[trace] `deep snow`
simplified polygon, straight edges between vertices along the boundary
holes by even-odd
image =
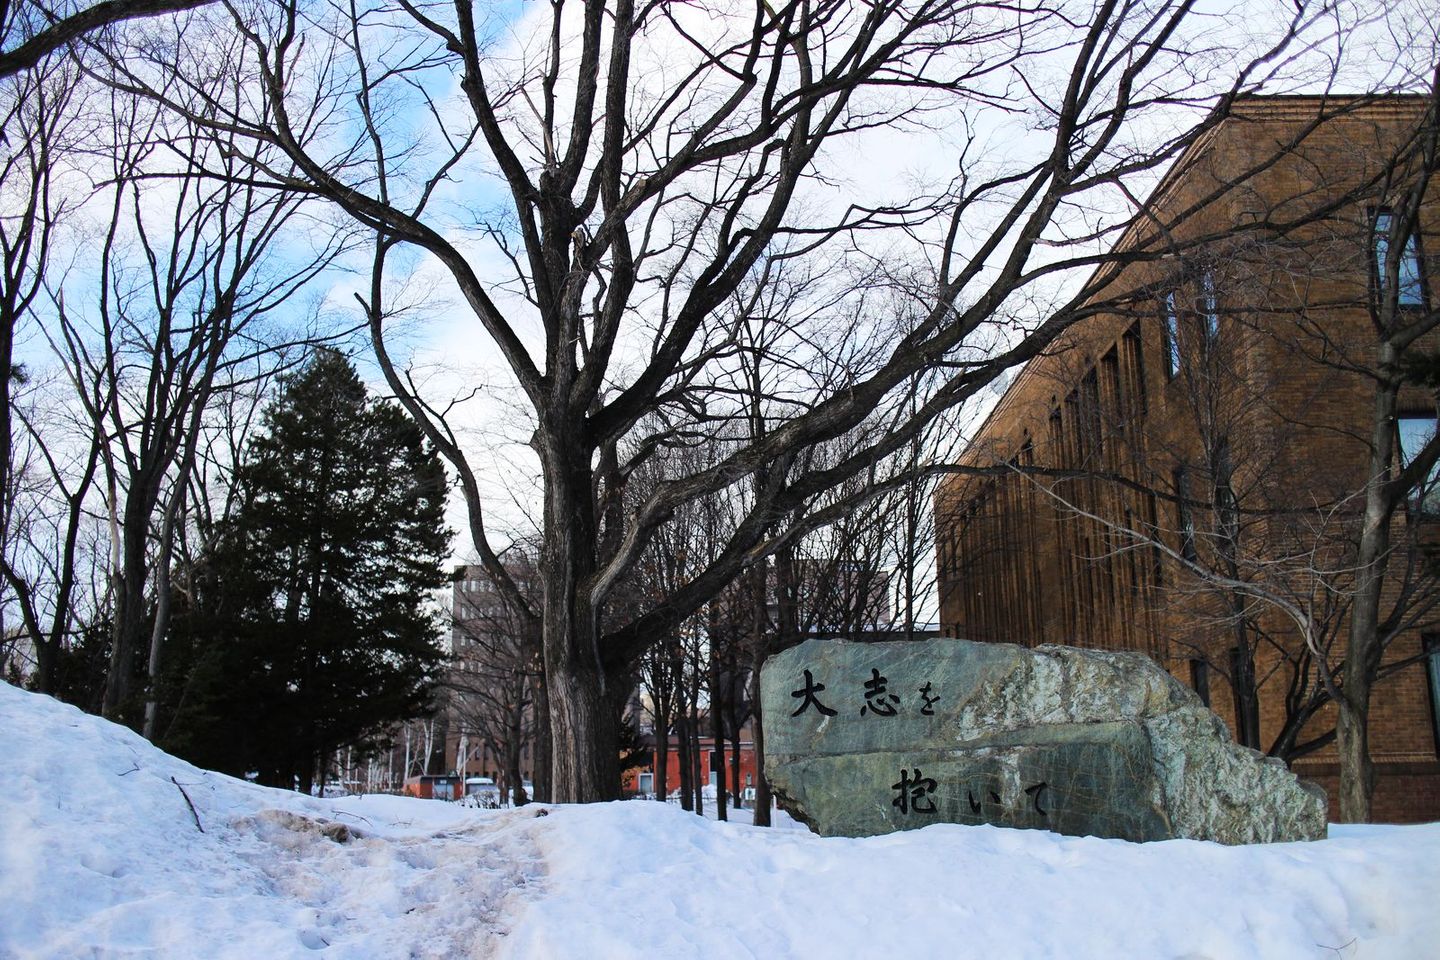
[[[864,840],[820,839],[803,832],[714,823],[655,802],[483,811],[440,802],[377,796],[323,800],[262,788],[193,767],[156,750],[135,734],[64,705],[0,685],[0,958],[16,957],[425,957],[630,957],[1105,958],[1440,958],[1440,826],[1335,828],[1327,842],[1239,848],[1183,840],[1145,845],[994,828],[938,825],[914,832]],[[356,836],[339,844],[319,828],[344,822]],[[191,798],[204,833],[198,829],[179,787]]]

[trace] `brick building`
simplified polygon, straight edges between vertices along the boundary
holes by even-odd
[[[753,799],[756,774],[754,746],[750,728],[747,723],[736,740],[725,739],[724,771],[727,793],[732,797],[738,795],[743,804]],[[653,733],[644,738],[649,745],[649,763],[622,771],[622,796],[654,796],[658,785],[657,771],[660,759],[659,750],[655,747]],[[720,779],[718,772],[719,756],[713,736],[701,736],[693,741],[699,766],[699,781],[707,787],[705,797],[713,801]],[[680,738],[672,733],[666,753],[666,777],[667,793],[672,796],[679,795],[681,780]]]
[[[1132,226],[1114,248],[1121,259],[1096,276],[1093,313],[1020,371],[962,458],[969,470],[943,485],[936,499],[942,631],[969,639],[1144,651],[1201,694],[1241,741],[1288,758],[1296,772],[1324,784],[1334,801],[1337,774],[1326,672],[1341,663],[1354,584],[1353,561],[1375,399],[1376,310],[1387,282],[1399,284],[1399,309],[1409,318],[1433,317],[1433,282],[1440,277],[1440,208],[1421,208],[1418,234],[1390,258],[1386,183],[1414,175],[1391,161],[1410,144],[1426,100],[1282,97],[1242,99],[1230,116],[1183,153],[1149,199],[1150,226]],[[1372,698],[1371,751],[1377,766],[1376,820],[1440,819],[1440,607],[1429,546],[1438,540],[1424,491],[1396,516],[1381,616],[1393,615],[1381,675]],[[1402,459],[1436,429],[1435,395],[1416,385],[1401,392],[1398,428]]]

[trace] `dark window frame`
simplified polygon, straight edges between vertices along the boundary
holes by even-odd
[[[1104,449],[1104,415],[1097,367],[1091,367],[1082,378],[1076,391],[1078,422],[1078,439],[1082,456],[1103,455]]]
[[[1146,372],[1143,341],[1138,320],[1123,334],[1122,341],[1126,348],[1124,352],[1128,375],[1134,378],[1132,394],[1136,402],[1135,408],[1141,418],[1148,414],[1148,385],[1146,381]]]
[[[1406,249],[1397,268],[1397,280],[1401,289],[1396,299],[1399,310],[1425,311],[1430,301],[1420,232],[1417,228],[1406,240]],[[1385,269],[1395,211],[1387,205],[1370,208],[1369,217],[1371,234],[1369,246],[1370,282],[1376,304],[1381,303],[1386,295],[1384,287]],[[1407,263],[1413,264],[1414,282],[1406,282],[1405,267]],[[1406,300],[1406,289],[1414,287],[1416,299]]]
[[[1258,715],[1252,717],[1245,708],[1245,699],[1237,679],[1241,671],[1241,652],[1239,646],[1229,648],[1230,672],[1230,681],[1235,721],[1235,728],[1233,732],[1238,743],[1259,742],[1260,735]],[[1253,730],[1249,729],[1253,723],[1257,728]]]
[[[1162,344],[1162,351],[1167,382],[1172,381],[1179,375],[1183,365],[1183,358],[1181,352],[1181,334],[1180,314],[1176,291],[1173,287],[1161,293],[1158,301]]]
[[[1205,707],[1209,708],[1211,704],[1211,695],[1209,681],[1209,662],[1202,658],[1190,658],[1191,685]]]
[[[1195,299],[1197,316],[1201,319],[1207,347],[1212,347],[1218,344],[1221,330],[1221,312],[1219,292],[1213,263],[1205,263],[1196,272],[1198,287]]]
[[[1102,391],[1102,403],[1107,400],[1113,405],[1114,418],[1113,429],[1115,433],[1123,436],[1130,420],[1132,403],[1128,395],[1121,367],[1119,343],[1115,343],[1103,356],[1097,367],[1104,372]]]
[[[1424,483],[1414,489],[1407,498],[1410,509],[1417,514],[1429,517],[1440,516],[1440,463],[1437,463]],[[1416,412],[1399,412],[1395,417],[1395,444],[1396,460],[1402,469],[1409,461],[1405,444],[1406,431],[1403,426],[1406,422],[1420,422],[1430,425],[1431,434],[1440,429],[1440,421],[1432,410]]]
[[[1189,502],[1188,470],[1183,465],[1175,468],[1172,474],[1172,481],[1175,495],[1176,527],[1179,540],[1179,553],[1186,561],[1193,561],[1197,559],[1196,544],[1196,528]]]
[[[1432,731],[1435,740],[1436,756],[1440,759],[1440,635],[1430,634],[1422,637],[1422,647],[1425,659],[1427,682],[1432,718]]]

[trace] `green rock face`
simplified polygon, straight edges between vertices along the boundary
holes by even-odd
[[[1239,843],[1322,838],[1325,834],[1325,797],[1318,787],[1298,781],[1281,763],[1234,744],[1223,724],[1195,696],[1143,655],[949,640],[885,643],[812,640],[768,659],[760,677],[766,740],[765,771],[783,807],[823,835],[868,836],[940,822],[1044,828],[1061,833],[1142,841],[1183,837]]]

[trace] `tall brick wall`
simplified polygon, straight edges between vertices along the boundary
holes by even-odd
[[[1339,663],[1346,627],[1346,569],[1366,467],[1373,382],[1364,373],[1375,362],[1371,320],[1373,199],[1336,200],[1382,173],[1419,114],[1414,101],[1399,99],[1366,105],[1316,124],[1318,103],[1301,98],[1256,99],[1181,159],[1151,202],[1166,231],[1130,232],[1118,248],[1145,253],[1110,277],[1100,309],[1022,370],[964,457],[975,473],[955,477],[936,494],[942,622],[948,635],[1030,644],[1057,643],[1148,652],[1186,684],[1208,688],[1211,705],[1234,731],[1252,725],[1251,740],[1269,750],[1320,679],[1296,623],[1299,609],[1330,664]],[[1377,766],[1376,820],[1440,820],[1440,761],[1422,635],[1440,632],[1440,589],[1422,570],[1423,546],[1440,532],[1399,516],[1384,609],[1406,592],[1416,616],[1386,649],[1387,672],[1373,696],[1371,746]],[[1335,791],[1334,706],[1325,706],[1289,731],[1294,746],[1319,741],[1318,749],[1292,750],[1294,768]],[[1249,661],[1230,652],[1252,647],[1259,697],[1250,724],[1243,723],[1229,676]],[[1422,246],[1430,277],[1440,279],[1440,211],[1422,212]],[[1434,411],[1434,400],[1417,387],[1401,397],[1401,410]],[[1283,235],[1270,227],[1319,212],[1314,222]],[[1217,574],[1249,585],[1249,590],[1218,584]],[[1212,574],[1195,577],[1191,560]]]

